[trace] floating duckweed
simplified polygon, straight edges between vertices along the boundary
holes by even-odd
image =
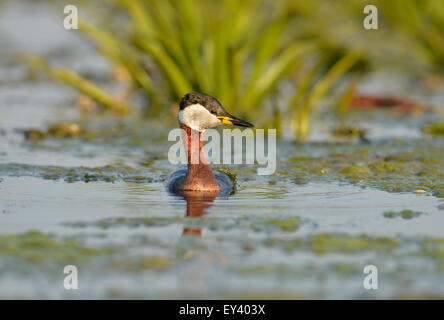
[[[237,182],[237,175],[234,171],[227,167],[219,167],[221,168],[217,168],[217,170],[227,175],[232,181],[235,186]]]
[[[57,138],[64,138],[71,137],[69,138],[77,137],[85,133],[85,131],[81,126],[76,123],[60,123],[52,126],[48,129],[47,134],[52,137]]]
[[[110,266],[111,269],[116,269],[130,271],[134,271],[138,272],[139,271],[154,270],[158,271],[166,269],[171,266],[172,262],[170,259],[164,256],[140,256],[134,258],[114,261]]]
[[[73,261],[80,261],[90,256],[95,256],[114,252],[114,248],[99,248],[87,247],[80,243],[71,239],[59,241],[48,235],[35,231],[31,231],[23,234],[11,235],[0,235],[0,256],[5,257],[16,258],[23,259],[30,262],[37,263],[43,263]]]
[[[142,181],[146,179],[146,177],[142,176],[136,176],[132,177],[132,180],[138,181]]]
[[[420,249],[417,253],[418,255],[436,260],[441,260],[441,266],[443,266],[444,268],[444,238],[428,238],[424,239],[421,245]]]
[[[383,174],[395,172],[397,170],[397,166],[395,164],[388,162],[377,162],[372,164],[368,167],[370,168],[372,172],[377,173]]]
[[[40,177],[49,180],[57,180],[62,179],[66,182],[76,182],[80,181],[87,182],[95,181],[112,182],[118,180],[122,180],[126,182],[144,182],[149,183],[155,181],[150,175],[152,174],[141,170],[136,170],[128,166],[118,167],[111,166],[109,165],[101,167],[65,167],[43,166],[31,166],[19,164],[0,164],[0,175],[3,174],[10,176],[29,176]]]
[[[148,227],[151,226],[165,226],[176,223],[182,220],[182,217],[163,217],[141,218],[133,218],[122,217],[118,218],[109,218],[100,220],[92,225],[97,226],[106,229],[111,227],[126,226],[133,228],[144,226]]]
[[[433,189],[433,195],[437,197],[444,197],[444,185],[442,184],[437,184],[439,185],[435,185],[432,189]]]
[[[440,187],[444,178],[444,173],[442,169],[444,165],[444,148],[441,140],[435,139],[425,143],[421,141],[417,142],[398,140],[390,140],[381,144],[369,145],[364,149],[354,145],[338,144],[334,147],[330,144],[318,144],[312,143],[303,150],[299,151],[310,155],[316,154],[316,157],[304,155],[290,157],[287,166],[283,165],[278,174],[290,178],[299,177],[293,181],[299,183],[316,180],[325,181],[345,181],[363,186],[368,186],[392,192],[412,192],[416,189],[422,189],[438,197],[444,197],[444,188]]]
[[[392,139],[380,143],[367,145],[362,149],[362,145],[350,143],[309,143],[301,145],[289,154],[279,165],[279,169],[274,176],[266,177],[270,184],[275,183],[276,177],[287,179],[297,184],[304,184],[310,181],[344,181],[354,184],[376,188],[392,192],[412,192],[417,189],[421,189],[437,197],[444,197],[443,179],[444,155],[443,141],[439,139],[421,140],[412,140]],[[152,170],[127,168],[124,161],[119,165],[93,168],[81,167],[73,168],[34,166],[25,166],[21,164],[0,164],[0,175],[13,176],[32,176],[55,180],[63,180],[68,182],[85,181],[102,181],[109,182],[120,181],[146,183],[164,181],[170,172],[170,168],[166,168],[158,161],[151,165]],[[121,126],[104,133],[112,146],[116,143],[115,135],[122,137]],[[242,170],[242,176],[247,180],[251,179],[251,174],[257,174],[257,168],[253,166],[244,166],[236,170]],[[228,167],[219,169],[235,180],[235,174]],[[157,159],[161,155],[150,152],[150,159]],[[124,125],[128,135],[134,134],[129,126]],[[140,142],[137,146],[144,150],[148,148]],[[124,140],[125,146],[128,146],[128,136]],[[153,168],[155,164],[162,165],[158,168]],[[107,139],[99,142],[108,143]]]
[[[424,239],[423,244],[426,245],[432,244],[433,245],[444,245],[444,238],[426,238],[428,239]]]
[[[242,247],[245,252],[253,252],[255,249],[255,247],[250,243],[244,243]]]
[[[56,180],[60,179],[60,174],[54,173],[52,174],[47,174],[43,175],[43,179],[50,180]]]
[[[377,249],[384,249],[395,246],[398,246],[399,244],[396,240],[389,238],[371,238],[363,235],[356,237],[345,235],[336,235],[328,234],[324,233],[316,236],[311,239],[311,246],[313,250],[317,253],[321,254],[326,253],[330,251],[336,251],[353,252],[362,250]]]
[[[350,166],[345,168],[340,171],[340,173],[348,175],[353,174],[370,174],[371,170],[367,167],[362,165],[356,165],[354,166]]]
[[[346,263],[342,263],[338,262],[338,263],[333,264],[332,269],[338,272],[348,274],[359,273],[362,271],[358,266],[351,264]]]
[[[309,161],[311,158],[307,156],[295,156],[297,157],[293,157],[288,161],[293,162],[302,162]]]
[[[300,220],[296,218],[292,219],[282,219],[284,220],[278,219],[269,219],[262,222],[263,225],[267,226],[274,226],[279,227],[282,231],[289,232],[293,232],[297,230],[298,230],[300,224]]]
[[[432,123],[425,125],[422,130],[424,131],[422,132],[432,135],[444,135],[444,123]]]
[[[341,137],[348,138],[358,137],[364,140],[366,140],[365,136],[367,132],[367,130],[360,128],[356,126],[342,126],[332,130],[332,135],[337,137]]]
[[[272,265],[254,265],[256,266],[251,266],[241,267],[237,268],[237,271],[241,274],[245,275],[258,274],[270,274],[276,271],[276,268]]]
[[[280,239],[268,239],[265,241],[265,245],[270,246],[280,246],[285,251],[290,253],[297,249],[308,249],[313,251],[318,254],[324,254],[332,251],[337,252],[351,253],[368,250],[387,250],[399,246],[399,242],[395,239],[382,237],[378,238],[374,238],[363,235],[359,236],[352,236],[341,234],[333,234],[323,233],[318,235],[312,236],[304,239],[298,238],[282,240]]]
[[[322,175],[328,172],[328,170],[329,169],[320,167],[316,167],[310,170],[310,172],[314,174],[321,175]]]
[[[422,212],[417,212],[410,210],[403,210],[398,212],[394,211],[384,212],[383,215],[384,217],[389,218],[395,218],[400,217],[403,219],[411,219],[419,216],[423,214]]]
[[[34,141],[37,140],[41,140],[47,138],[75,138],[85,134],[85,129],[80,126],[79,124],[75,123],[61,123],[51,126],[46,132],[36,129],[30,129],[23,132],[26,140]]]
[[[142,269],[164,269],[170,266],[171,262],[168,258],[161,256],[155,256],[151,257],[142,257],[140,260],[140,265]]]
[[[306,184],[311,180],[307,177],[299,176],[301,177],[299,177],[292,179],[294,183],[298,185],[302,185]]]
[[[30,141],[36,140],[40,140],[45,138],[46,137],[46,133],[37,129],[28,129],[30,130],[26,130],[23,132],[26,140],[32,140]]]
[[[426,248],[422,248],[419,252],[418,251],[419,255],[434,259],[443,259],[444,257],[444,250],[439,248],[432,248],[424,247]]]

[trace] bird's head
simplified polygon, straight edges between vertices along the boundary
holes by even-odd
[[[232,125],[244,127],[254,127],[251,123],[240,119],[230,114],[226,111],[218,100],[211,96],[206,94],[194,92],[186,94],[182,99],[180,103],[180,108],[178,117],[180,123],[191,128],[191,129],[201,131],[221,125]]]

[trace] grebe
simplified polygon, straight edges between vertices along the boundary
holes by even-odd
[[[167,188],[171,191],[177,193],[182,193],[182,191],[194,191],[217,192],[224,195],[228,195],[233,188],[233,183],[227,175],[217,170],[214,173],[207,161],[203,148],[202,133],[207,129],[226,124],[244,127],[254,127],[251,123],[240,119],[230,114],[224,109],[219,101],[210,95],[195,92],[186,94],[181,101],[178,116],[180,127],[185,133],[184,141],[187,152],[188,167],[173,172],[170,177]],[[200,142],[192,143],[192,139],[196,139]],[[192,150],[192,146],[199,149],[197,150]]]

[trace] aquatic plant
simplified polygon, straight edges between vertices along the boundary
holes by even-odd
[[[417,217],[423,214],[422,212],[414,211],[406,209],[398,212],[396,211],[392,211],[384,212],[383,215],[384,217],[389,218],[395,218],[400,217],[403,219],[409,220],[413,218]]]
[[[94,247],[89,247],[73,239],[59,240],[50,235],[46,235],[36,231],[30,231],[22,234],[0,235],[0,256],[2,259],[15,258],[27,262],[31,262],[35,264],[54,263],[73,261],[79,262],[89,257],[107,254],[115,253],[115,248],[109,247],[98,248]]]
[[[131,94],[122,100],[107,92],[89,80],[67,69],[53,68],[34,59],[34,62],[56,79],[74,87],[119,114],[133,110],[128,97],[136,90],[146,98],[146,109],[148,116],[156,118],[169,113],[178,100],[187,92],[198,91],[210,94],[241,116],[246,117],[259,126],[281,128],[289,125],[295,138],[301,140],[307,139],[310,131],[310,119],[325,106],[330,108],[340,121],[346,113],[361,75],[381,57],[371,48],[386,45],[383,33],[367,32],[362,28],[363,8],[367,2],[327,1],[277,1],[265,0],[209,2],[202,0],[181,1],[175,0],[136,0],[132,1],[114,0],[103,0],[86,6],[92,17],[79,20],[79,30],[93,42],[97,49],[113,66],[117,73],[126,75]],[[401,36],[389,47],[397,49],[392,58],[383,58],[386,64],[390,61],[418,61],[436,71],[444,65],[442,4],[438,1],[377,1],[381,25]]]
[[[290,120],[293,131],[298,139],[305,139],[308,134],[311,109],[317,105],[362,58],[362,53],[359,48],[350,49],[340,37],[333,37],[327,28],[319,28],[318,23],[330,16],[330,9],[339,12],[340,7],[327,2],[261,0],[210,2],[201,0],[185,1],[137,0],[133,1],[110,0],[98,2],[94,24],[80,18],[79,28],[95,45],[100,52],[119,70],[124,70],[130,76],[133,88],[139,88],[148,100],[148,115],[157,117],[168,112],[171,105],[187,92],[199,91],[211,94],[242,116],[246,114],[259,125],[280,127]],[[78,89],[107,107],[127,111],[133,108],[126,102],[121,102],[86,79],[66,69],[54,69],[39,63],[51,76]],[[282,84],[290,85],[295,94],[281,94]],[[111,15],[116,23],[108,24]],[[284,112],[290,117],[280,117]]]
[[[377,4],[380,7],[386,22],[401,39],[400,43],[403,43],[408,49],[409,55],[413,57],[423,65],[428,67],[429,71],[442,71],[444,67],[444,44],[443,40],[444,28],[444,2],[431,0],[394,0],[392,1],[378,1]]]
[[[120,114],[131,112],[134,108],[125,101],[120,101],[104,90],[92,82],[71,70],[64,68],[57,68],[53,67],[40,57],[29,55],[25,55],[21,58],[31,67],[45,72],[48,74],[54,79],[60,82],[73,87],[90,97],[101,103],[105,108],[110,109]]]
[[[444,123],[440,123],[438,122],[436,123],[430,123],[425,125],[422,129],[423,132],[432,135],[444,135]]]

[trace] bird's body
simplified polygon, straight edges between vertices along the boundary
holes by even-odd
[[[217,170],[212,170],[215,177],[216,182],[219,188],[216,192],[218,193],[218,196],[228,196],[232,191],[234,187],[234,183],[229,176],[222,172]],[[182,168],[175,171],[170,175],[167,188],[171,191],[175,193],[181,193],[181,186],[183,186],[188,172],[188,168]],[[197,190],[188,190],[191,191],[207,191],[198,188]]]
[[[180,104],[180,108],[178,117],[180,126],[184,133],[184,142],[186,147],[187,153],[188,164],[187,168],[180,169],[172,173],[169,179],[167,188],[171,191],[177,193],[184,191],[194,191],[217,192],[221,195],[226,195],[230,194],[233,188],[233,183],[227,175],[221,172],[212,170],[203,151],[202,133],[207,129],[224,124],[252,127],[250,123],[235,117],[228,113],[216,99],[208,95],[200,93],[191,93],[184,96]]]

